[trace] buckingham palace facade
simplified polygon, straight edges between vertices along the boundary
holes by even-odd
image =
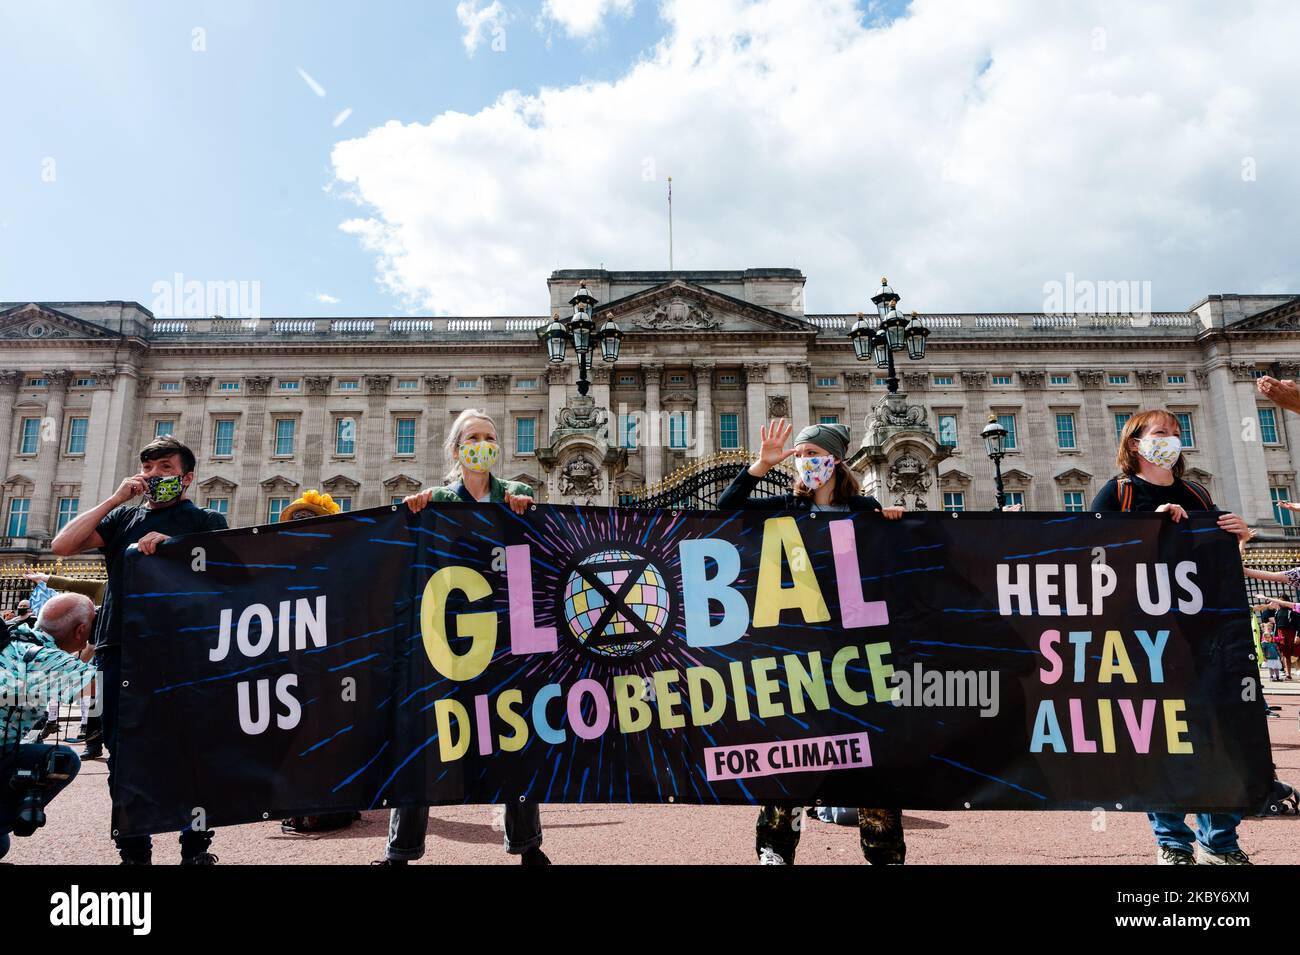
[[[446,477],[442,446],[450,420],[466,407],[483,408],[497,420],[503,452],[498,475],[527,482],[554,501],[553,449],[575,393],[576,362],[550,365],[536,329],[570,310],[569,300],[584,283],[596,300],[595,322],[614,317],[625,332],[618,362],[594,362],[590,391],[616,453],[572,473],[611,503],[643,486],[660,487],[700,462],[757,447],[759,427],[771,416],[847,423],[858,449],[870,414],[885,393],[885,372],[856,360],[846,332],[856,315],[803,313],[804,275],[797,270],[626,272],[587,269],[554,271],[534,316],[448,318],[158,318],[135,302],[24,302],[0,304],[0,521],[0,562],[48,556],[50,537],[74,515],[110,495],[123,477],[137,470],[137,449],[158,434],[173,433],[196,451],[194,500],[225,513],[232,526],[272,522],[284,505],[310,487],[329,492],[347,510],[383,505]],[[899,361],[901,388],[941,447],[918,507],[987,510],[994,502],[993,468],[979,434],[992,415],[1010,432],[1002,468],[1007,492],[1029,510],[1082,510],[1114,472],[1118,428],[1137,409],[1168,407],[1181,421],[1189,475],[1205,484],[1220,505],[1238,511],[1267,537],[1289,537],[1292,515],[1275,502],[1297,497],[1300,421],[1256,394],[1255,378],[1264,373],[1294,379],[1300,371],[1300,296],[1212,294],[1182,312],[920,314],[931,331],[924,361]]]

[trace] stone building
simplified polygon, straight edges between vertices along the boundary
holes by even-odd
[[[1300,421],[1257,396],[1253,380],[1263,373],[1295,378],[1300,370],[1300,296],[1212,294],[1183,312],[1144,314],[920,314],[932,332],[923,362],[898,355],[903,397],[884,403],[886,372],[856,361],[846,333],[855,315],[804,313],[804,276],[799,270],[628,272],[560,270],[549,276],[547,308],[536,315],[470,318],[158,319],[136,302],[25,302],[0,305],[0,561],[40,558],[56,530],[80,510],[106,498],[136,466],[136,450],[156,434],[175,433],[198,456],[195,501],[226,512],[232,526],[274,521],[283,505],[309,487],[328,491],[349,510],[384,505],[443,478],[449,466],[441,448],[449,422],[464,407],[486,408],[502,432],[501,476],[535,484],[544,500],[607,504],[636,499],[724,452],[757,447],[759,426],[770,416],[851,424],[856,467],[877,496],[933,509],[992,508],[994,477],[979,434],[992,413],[1011,431],[1014,444],[1002,464],[1007,490],[1029,510],[1083,509],[1114,470],[1118,426],[1137,409],[1167,406],[1182,419],[1190,475],[1268,536],[1286,535],[1291,516],[1274,502],[1295,497]],[[570,299],[584,283],[597,300],[596,323],[614,317],[626,333],[617,363],[595,362],[588,403],[576,398],[574,358],[549,366],[535,330],[554,314],[568,316]]]

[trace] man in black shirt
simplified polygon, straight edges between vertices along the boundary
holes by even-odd
[[[50,544],[55,554],[68,557],[93,549],[102,550],[109,579],[95,629],[96,665],[103,675],[102,725],[105,742],[109,749],[109,788],[113,794],[113,763],[116,752],[119,694],[121,687],[121,620],[122,582],[126,553],[134,545],[144,555],[152,555],[159,544],[174,536],[227,528],[223,515],[197,507],[184,496],[194,480],[194,452],[172,436],[163,436],[149,443],[140,452],[141,471],[123,480],[117,491],[108,499],[69,522]],[[181,833],[182,864],[213,864],[217,858],[207,851],[212,832],[187,829]],[[146,836],[116,839],[118,849],[124,864],[149,864],[151,860],[151,839]],[[146,499],[139,504],[127,503],[141,494]]]

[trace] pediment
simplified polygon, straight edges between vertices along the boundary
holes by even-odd
[[[951,486],[962,485],[969,485],[972,481],[972,476],[958,468],[954,468],[943,472],[939,476],[939,481],[941,485]]]
[[[35,482],[29,477],[20,473],[15,473],[7,478],[4,482],[4,486],[23,485],[31,485]]]
[[[1213,479],[1212,473],[1198,467],[1185,470],[1184,477],[1201,484],[1208,486]]]
[[[403,473],[398,474],[383,481],[383,486],[390,491],[407,490],[417,490],[421,489],[421,483],[414,478]]]
[[[1033,475],[1018,468],[1012,468],[1002,472],[1004,482],[1015,484],[1028,485],[1032,480]]]
[[[1250,317],[1231,324],[1227,328],[1233,331],[1263,331],[1267,330],[1300,331],[1300,296]]]
[[[785,333],[816,334],[818,328],[810,322],[697,285],[682,279],[674,279],[599,306],[595,310],[595,319],[615,318],[627,334],[668,334]]]
[[[122,336],[68,314],[38,303],[28,303],[10,307],[0,311],[0,339],[29,341],[58,339],[101,340],[118,339]]]
[[[268,490],[285,490],[289,491],[296,490],[299,486],[298,482],[282,475],[278,474],[259,482],[261,487]]]
[[[223,477],[214,475],[198,483],[198,487],[203,490],[208,492],[219,491],[233,491],[237,488],[237,484]]]
[[[1077,467],[1069,467],[1058,471],[1053,474],[1053,479],[1057,482],[1063,484],[1086,484],[1091,481],[1093,475]]]
[[[332,492],[338,490],[346,489],[350,491],[356,491],[361,487],[360,482],[353,479],[345,475],[339,474],[321,481],[321,486],[326,490]]]

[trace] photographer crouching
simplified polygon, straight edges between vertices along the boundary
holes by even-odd
[[[51,698],[70,704],[77,701],[97,673],[89,661],[94,649],[88,643],[94,626],[95,604],[85,595],[67,593],[54,596],[41,607],[36,628],[54,643],[30,642],[19,634],[0,633],[0,859],[10,850],[10,835],[29,836],[45,823],[44,807],[76,776],[81,763],[75,752],[67,746],[22,742],[46,711]]]

